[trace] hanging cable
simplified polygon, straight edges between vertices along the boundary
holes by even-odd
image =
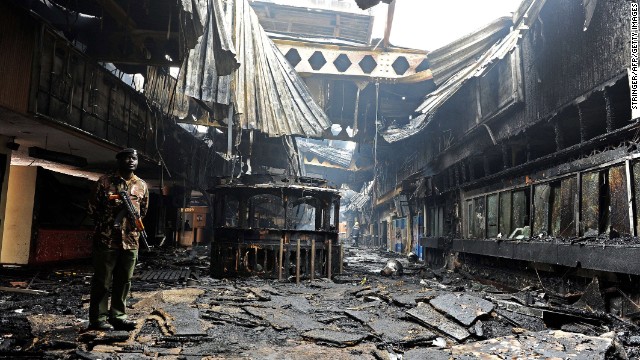
[[[374,213],[375,199],[377,184],[377,152],[378,130],[378,121],[379,99],[379,82],[375,83],[376,90],[375,113],[375,119],[374,126],[375,124],[374,146],[374,161],[373,174],[372,187],[370,192],[371,194],[371,212],[370,223],[373,219]]]

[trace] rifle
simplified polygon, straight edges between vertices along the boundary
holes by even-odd
[[[140,234],[140,238],[144,244],[147,250],[151,249],[147,241],[148,236],[147,235],[140,214],[136,210],[126,190],[119,191],[119,195],[115,195],[110,196],[110,199],[116,199],[118,198],[122,200],[125,206],[125,209],[128,217],[139,233]]]

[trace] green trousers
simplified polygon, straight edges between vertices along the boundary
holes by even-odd
[[[102,243],[96,242],[93,248],[93,258],[94,272],[91,284],[89,315],[89,322],[93,324],[101,321],[105,321],[109,319],[126,319],[126,299],[129,293],[131,285],[131,280],[138,255],[138,250],[133,250],[111,249],[107,247]],[[109,292],[111,289],[111,305],[108,309]]]

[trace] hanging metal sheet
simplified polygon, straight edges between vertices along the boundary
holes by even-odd
[[[241,66],[235,74],[232,89],[232,100],[236,105],[236,118],[244,129],[256,129],[272,136],[290,135],[294,134],[311,137],[320,137],[331,124],[325,113],[313,100],[307,87],[267,35],[259,23],[258,19],[246,0],[235,2],[235,37]]]
[[[224,15],[224,7],[219,0],[199,0],[194,8],[200,15],[204,31],[194,48],[189,51],[189,55],[182,64],[178,81],[178,91],[184,94],[209,103],[228,104],[230,99],[229,84],[231,80],[230,74],[239,66],[231,38],[231,33],[227,27]]]
[[[313,100],[305,84],[266,34],[247,0],[228,2],[221,0],[199,0],[198,8],[204,21],[204,34],[182,67],[178,87],[184,94],[203,101],[209,105],[234,103],[235,118],[243,129],[256,129],[271,136],[296,135],[311,137],[319,137],[332,125],[325,113]],[[217,58],[221,55],[237,54],[233,57],[234,63],[221,65]],[[235,67],[239,67],[233,74],[222,76]]]

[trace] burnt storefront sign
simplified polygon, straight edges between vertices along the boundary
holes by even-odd
[[[314,279],[317,275],[330,277],[340,270],[342,249],[338,242],[338,225],[340,197],[338,191],[327,186],[326,181],[320,179],[279,177],[270,175],[247,175],[240,178],[219,178],[209,191],[213,196],[215,222],[211,256],[211,274],[218,277],[255,274],[281,279],[294,277],[298,283],[301,278]]]

